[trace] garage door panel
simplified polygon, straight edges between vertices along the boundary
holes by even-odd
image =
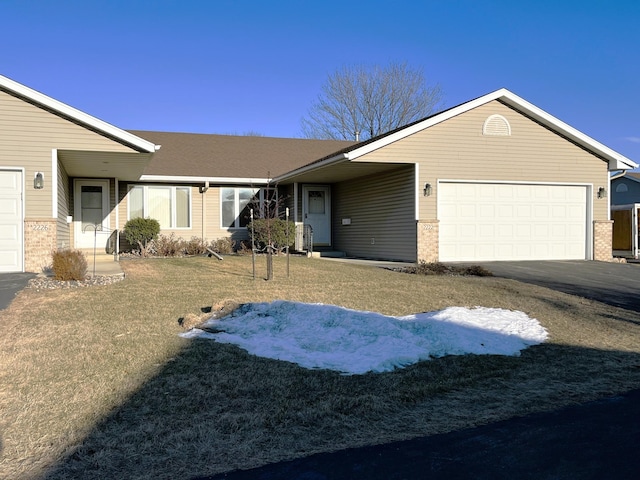
[[[4,195],[0,195],[0,220],[4,218],[13,220],[19,214],[20,210],[20,202],[15,198]]]
[[[20,240],[19,229],[17,225],[10,223],[4,223],[0,222],[0,242],[16,242]]]
[[[445,261],[493,260],[576,259],[585,259],[587,250],[587,187],[583,186],[463,183],[450,183],[442,182],[439,186],[438,208],[440,225],[440,260]]]
[[[18,171],[4,170],[0,170],[0,272],[15,272],[22,271],[23,267],[22,263],[23,253],[23,225],[22,202],[22,172]]]

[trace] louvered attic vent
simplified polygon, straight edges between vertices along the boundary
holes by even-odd
[[[511,128],[509,123],[506,118],[500,115],[496,114],[488,117],[485,121],[483,127],[483,135],[500,136],[511,136]]]

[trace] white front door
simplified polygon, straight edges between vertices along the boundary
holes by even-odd
[[[23,209],[22,194],[23,184],[21,171],[7,170],[9,171],[0,171],[0,272],[23,272]]]
[[[109,180],[74,180],[74,224],[75,244],[76,248],[93,248],[96,244],[98,251],[106,245],[110,235],[109,208]]]
[[[303,188],[303,220],[305,224],[311,225],[313,232],[313,246],[331,246],[331,217],[330,186],[325,186],[305,185]]]

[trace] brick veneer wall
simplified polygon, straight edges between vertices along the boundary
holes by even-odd
[[[24,254],[25,258],[25,271],[34,272],[38,273],[51,264],[51,252],[56,248],[57,242],[56,219],[26,219],[24,234],[25,250]]]
[[[437,262],[439,259],[439,221],[436,219],[432,220],[422,220],[417,222],[417,247],[418,253],[417,257],[418,262],[428,262],[426,263]]]
[[[594,226],[594,260],[603,261],[613,261],[612,252],[612,243],[613,221],[609,220],[605,221],[597,220],[593,222]]]

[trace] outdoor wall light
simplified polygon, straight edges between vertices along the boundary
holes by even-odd
[[[432,193],[432,187],[430,183],[426,183],[424,187],[423,194],[425,196],[430,196]]]
[[[607,197],[607,192],[605,187],[599,187],[597,193],[597,198],[601,199]]]
[[[34,189],[43,189],[44,187],[44,174],[41,172],[36,172],[34,178]]]

